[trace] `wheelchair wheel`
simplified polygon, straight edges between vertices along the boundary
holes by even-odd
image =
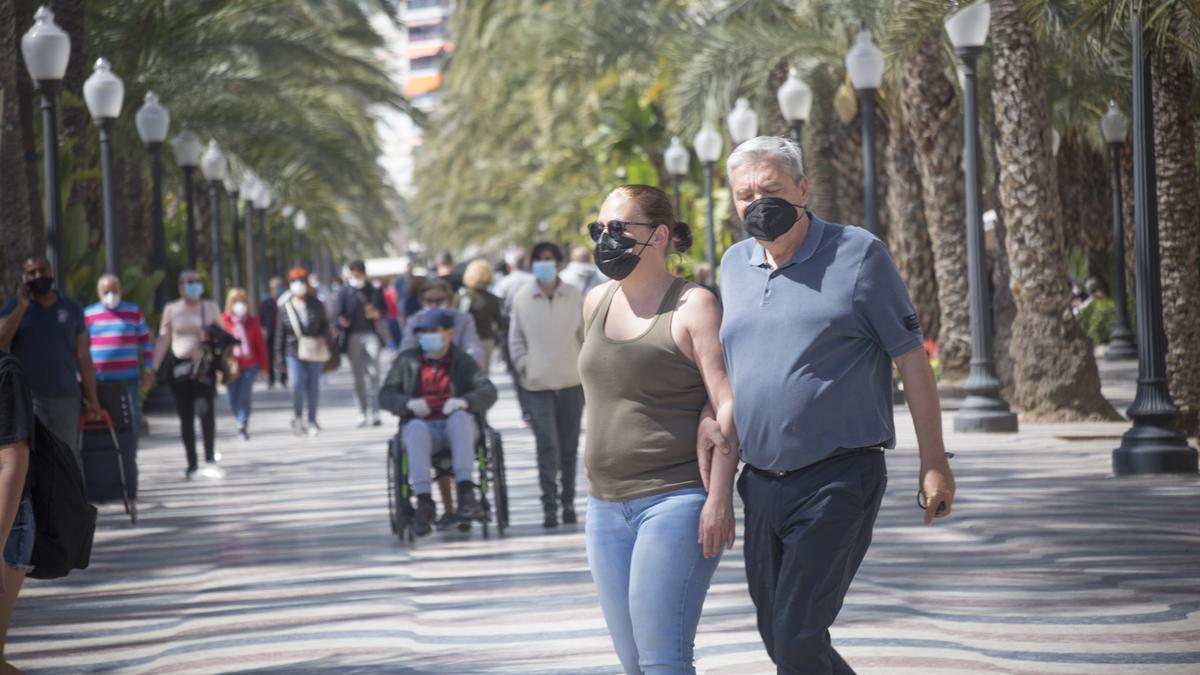
[[[491,467],[491,478],[498,534],[503,535],[509,524],[509,509],[505,466],[502,440],[498,432],[488,428],[487,433],[489,456],[489,463]]]
[[[389,514],[392,520],[391,524],[392,532],[402,541],[406,540],[412,543],[415,538],[412,522],[413,518],[413,510],[408,482],[407,462],[401,446],[397,439],[389,440],[388,472]]]
[[[397,472],[397,468],[395,465],[395,452],[393,448],[393,443],[389,441],[389,448],[386,460],[387,473],[388,512],[389,518],[389,522],[393,535],[398,535],[397,502],[398,496],[395,489],[395,476]]]

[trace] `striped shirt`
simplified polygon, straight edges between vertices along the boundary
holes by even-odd
[[[85,308],[84,315],[89,337],[91,357],[95,367],[96,376],[99,381],[125,380],[137,378],[139,374],[139,354],[145,368],[152,368],[153,352],[148,326],[139,308],[134,303],[122,302],[116,310],[110,310],[99,302]]]

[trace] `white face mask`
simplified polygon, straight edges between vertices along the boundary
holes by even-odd
[[[102,297],[102,302],[104,306],[110,310],[115,310],[120,305],[121,299],[121,294],[113,292],[107,292]]]
[[[302,296],[307,294],[308,285],[305,282],[299,280],[291,282],[289,288],[293,296]]]
[[[366,284],[365,279],[360,278],[358,277],[352,276],[348,278],[348,283],[352,288],[359,289],[363,288]]]
[[[242,302],[236,302],[232,304],[231,310],[233,315],[240,318],[245,317],[248,311],[248,308],[246,304]]]

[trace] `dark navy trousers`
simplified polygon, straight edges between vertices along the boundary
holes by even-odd
[[[737,487],[745,507],[745,564],[750,593],[757,610],[757,626],[766,648],[780,674],[854,673],[831,645],[829,631],[841,608],[846,593],[869,546],[887,480],[883,452],[876,450],[862,450],[841,454],[778,478],[747,466],[738,477]]]

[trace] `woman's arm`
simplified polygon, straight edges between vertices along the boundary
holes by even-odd
[[[719,336],[721,309],[716,297],[708,290],[697,287],[684,294],[684,302],[677,312],[682,318],[691,357],[699,370],[709,396],[709,407],[713,410],[722,435],[730,451],[714,453],[709,474],[708,488],[709,496],[701,516],[699,539],[707,558],[719,554],[721,545],[732,547],[735,535],[732,508],[733,479],[738,465],[737,438],[733,413],[733,399]]]

